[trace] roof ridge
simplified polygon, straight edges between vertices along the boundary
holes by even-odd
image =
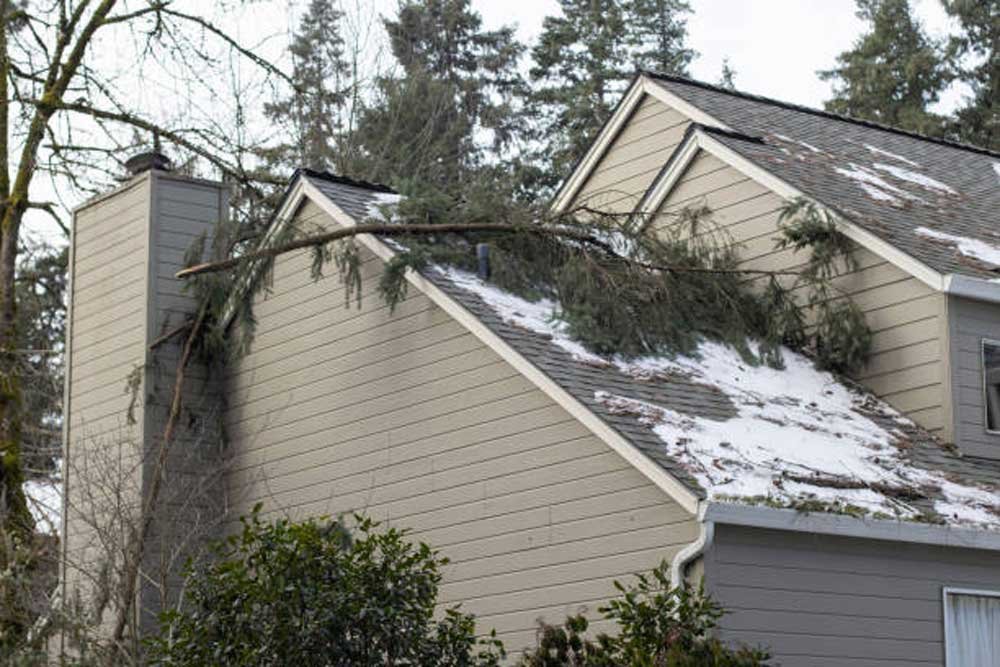
[[[650,70],[641,70],[640,73],[655,79],[689,85],[724,94],[819,116],[851,123],[958,149],[977,153],[1000,159],[1000,152],[967,143],[935,137],[877,122],[855,118],[850,116],[759,95],[736,90],[678,75],[660,73]]]
[[[388,185],[383,184],[336,174],[325,170],[319,170],[303,167],[299,167],[291,177],[290,182],[294,181],[297,176],[302,175],[323,180],[334,183],[356,187],[377,192],[397,194],[397,191]]]

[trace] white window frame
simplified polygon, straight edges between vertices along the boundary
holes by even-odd
[[[1000,435],[1000,430],[989,428],[989,411],[987,391],[986,347],[988,344],[995,347],[1000,348],[1000,341],[993,339],[981,338],[980,362],[982,367],[981,377],[982,383],[982,388],[984,429],[986,433],[994,435]]]
[[[951,660],[951,639],[949,635],[949,629],[951,622],[948,601],[948,595],[961,595],[1000,598],[1000,591],[980,589],[970,589],[954,587],[942,587],[943,631],[944,641],[945,663],[946,667],[953,664]]]

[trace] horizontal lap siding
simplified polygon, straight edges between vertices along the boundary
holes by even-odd
[[[951,339],[952,373],[955,398],[955,428],[957,444],[965,453],[994,458],[1000,456],[1000,435],[986,431],[982,358],[982,340],[987,339],[1000,342],[1000,305],[952,297],[949,301],[949,322]]]
[[[945,411],[946,379],[944,324],[944,297],[908,274],[864,248],[857,247],[854,254],[859,268],[836,279],[835,286],[854,301],[862,310],[873,333],[872,356],[857,378],[877,394],[925,427],[946,436],[950,430]],[[804,254],[776,248],[783,199],[713,156],[702,152],[693,161],[657,214],[654,224],[665,230],[676,224],[679,215],[687,208],[706,206],[712,211],[708,229],[719,239],[737,244],[746,267],[763,270],[798,270],[805,261]]]
[[[276,263],[274,292],[257,306],[258,323],[250,353],[235,365],[227,378],[226,429],[235,445],[228,490],[242,512],[261,501],[267,514],[300,517],[360,510],[413,531],[451,559],[441,591],[442,604],[462,602],[464,610],[478,614],[480,631],[495,628],[512,652],[533,644],[537,618],[556,621],[585,607],[591,613],[614,593],[611,581],[651,567],[697,536],[693,518],[494,353],[416,290],[391,313],[373,290],[382,264],[365,252],[362,308],[344,306],[342,287],[334,274],[314,283],[308,278],[309,256],[286,256]],[[326,225],[324,215],[310,203],[298,215]]]
[[[896,667],[900,665],[943,665],[942,586],[995,590],[1000,589],[1000,555],[983,551],[815,535],[717,525],[714,542],[706,560],[706,581],[709,590],[728,612],[720,624],[724,639],[769,647],[774,655],[774,663],[787,667],[829,667],[846,664],[869,667]]]
[[[597,164],[595,169],[581,188],[574,200],[574,205],[584,205],[612,212],[628,212],[634,207],[682,139],[690,120],[651,96],[646,95],[627,123]]]
[[[67,418],[67,475],[66,580],[69,595],[88,595],[95,566],[104,554],[95,525],[106,525],[106,509],[117,500],[116,493],[124,491],[124,503],[138,505],[141,427],[127,418],[131,396],[126,391],[126,377],[145,361],[145,334],[149,200],[149,180],[139,179],[110,196],[81,209],[74,215],[68,351],[68,377],[70,396]],[[141,417],[141,390],[134,414]]]

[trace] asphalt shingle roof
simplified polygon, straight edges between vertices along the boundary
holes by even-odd
[[[446,277],[434,271],[427,271],[424,275],[531,363],[543,371],[577,400],[602,419],[649,458],[679,480],[699,497],[705,497],[705,492],[686,469],[668,455],[663,442],[651,429],[629,414],[616,414],[594,396],[596,391],[603,391],[661,406],[686,414],[718,420],[727,420],[737,414],[737,408],[727,393],[679,374],[642,379],[611,366],[596,365],[582,361],[556,345],[545,335],[516,326],[506,321],[477,295],[459,287]],[[943,445],[925,430],[911,423],[902,424],[892,416],[874,409],[868,417],[887,430],[896,430],[908,444],[902,456],[917,467],[946,473],[971,482],[1000,485],[1000,462],[963,457]],[[341,179],[332,180],[316,173],[303,175],[337,206],[360,221],[368,217],[369,206],[379,201],[379,191]],[[913,503],[928,511],[934,500],[929,498]]]
[[[994,267],[961,255],[953,245],[916,234],[917,227],[978,240],[1000,248],[1000,154],[976,147],[947,142],[760,97],[742,94],[681,78],[647,73],[661,86],[747,138],[721,133],[716,135],[720,141],[749,160],[940,273],[954,273],[992,280],[1000,276]],[[877,198],[868,193],[858,179],[844,173],[861,170],[901,191],[891,198]],[[927,177],[953,191],[920,184],[906,178],[907,172]]]

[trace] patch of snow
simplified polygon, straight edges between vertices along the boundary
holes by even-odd
[[[836,167],[834,171],[857,182],[860,187],[872,198],[879,201],[885,201],[894,205],[901,205],[900,198],[912,200],[919,200],[920,198],[891,184],[870,169],[853,163],[849,163],[849,168]]]
[[[23,488],[29,509],[36,524],[36,531],[49,534],[58,534],[61,524],[62,501],[61,484],[58,480],[30,480],[24,483]]]
[[[881,155],[909,165],[913,167],[920,168],[921,165],[905,157],[868,144],[864,144],[864,147],[870,152],[877,155]]]
[[[993,162],[992,164],[994,172],[995,172],[998,178],[998,181],[1000,181],[1000,162]]]
[[[784,506],[797,506],[813,500],[835,509],[851,506],[872,514],[879,513],[906,519],[916,519],[921,512],[896,497],[891,490],[940,489],[938,511],[952,523],[983,525],[1000,530],[1000,517],[992,509],[1000,506],[1000,495],[990,490],[954,483],[941,474],[914,467],[902,457],[897,426],[884,427],[869,416],[878,413],[900,427],[912,423],[889,406],[848,387],[829,373],[817,370],[810,358],[783,348],[784,369],[747,364],[735,350],[720,343],[702,342],[695,356],[653,356],[628,360],[620,357],[606,358],[592,353],[568,335],[565,324],[556,318],[558,305],[547,298],[533,303],[484,282],[472,273],[438,265],[435,269],[459,288],[477,295],[504,321],[542,335],[583,363],[613,367],[640,380],[681,374],[695,382],[717,388],[731,400],[737,415],[723,421],[694,415],[606,391],[595,391],[594,398],[615,413],[633,415],[661,438],[668,454],[686,468],[712,498],[753,502],[764,500]],[[847,484],[830,484],[828,480],[839,480]]]
[[[794,139],[782,134],[775,134],[774,136],[780,140],[787,143],[795,143],[805,148],[813,153],[822,154],[826,152],[820,149],[815,146],[803,141]]]
[[[924,188],[950,194],[958,194],[953,188],[924,174],[900,167],[889,165],[882,163],[875,163],[873,166],[877,169],[888,173],[900,180],[916,184]]]
[[[397,206],[402,199],[402,195],[395,193],[374,193],[374,200],[366,206],[367,217],[372,218],[381,222],[391,222],[391,212],[388,218],[385,209]]]
[[[995,267],[1000,267],[1000,247],[988,243],[977,239],[953,235],[923,227],[918,227],[915,231],[917,235],[946,243],[953,246],[963,255]]]

